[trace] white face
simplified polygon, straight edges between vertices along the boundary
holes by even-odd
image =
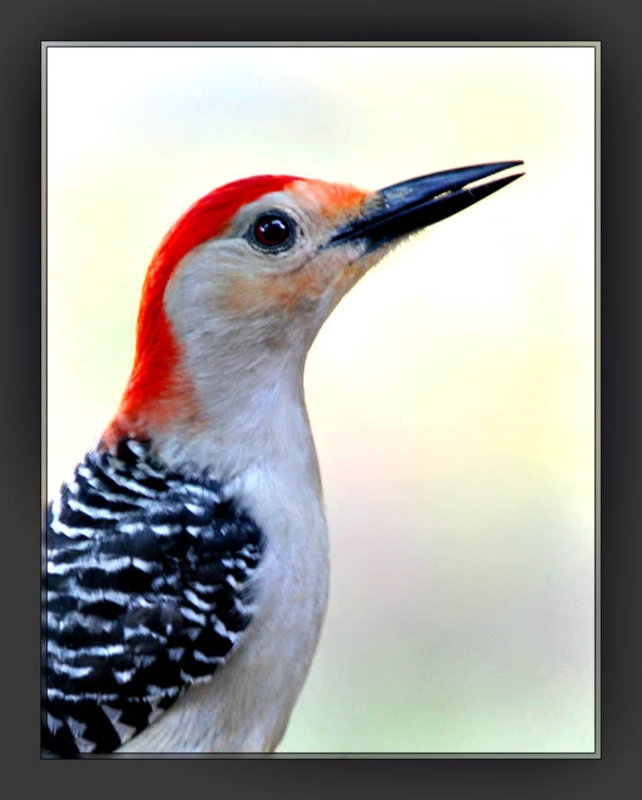
[[[308,181],[297,183],[283,191],[267,194],[239,210],[223,233],[194,248],[179,264],[166,290],[165,303],[168,315],[179,338],[187,343],[199,340],[206,348],[205,339],[217,347],[232,346],[303,347],[308,348],[323,322],[341,298],[389,248],[366,254],[364,243],[348,243],[335,247],[323,248],[338,227],[360,215],[377,197],[349,187]]]
[[[467,207],[518,177],[514,175],[468,189],[462,188],[519,163],[502,162],[433,173],[368,193],[347,185],[279,176],[255,176],[247,192],[247,180],[233,183],[212,192],[192,207],[163,240],[148,270],[139,319],[135,366],[110,434],[115,437],[123,431],[165,430],[180,424],[212,428],[215,419],[230,419],[244,402],[247,409],[266,406],[277,385],[290,387],[293,396],[301,393],[304,359],[319,329],[338,302],[360,278],[396,244],[411,233]],[[279,189],[243,203],[242,196],[255,198],[260,186]]]

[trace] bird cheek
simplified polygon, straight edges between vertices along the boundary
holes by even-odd
[[[234,317],[242,317],[263,316],[297,309],[302,302],[309,301],[320,294],[320,288],[314,276],[309,275],[307,269],[295,273],[276,275],[233,276],[223,294],[221,305],[225,311]]]
[[[297,269],[281,273],[259,273],[251,275],[236,275],[231,277],[222,294],[221,305],[225,312],[235,317],[261,316],[270,314],[297,313],[307,308],[312,309],[318,304],[328,288],[334,286],[344,264],[339,265],[329,258],[323,259],[316,258],[309,261],[303,266]]]

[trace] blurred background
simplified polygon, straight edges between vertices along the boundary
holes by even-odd
[[[258,173],[287,173],[376,188],[433,171],[491,161],[524,159],[526,176],[483,202],[421,233],[384,260],[342,301],[314,343],[306,369],[306,395],[324,482],[332,561],[330,605],[317,655],[279,752],[446,753],[591,752],[594,748],[594,51],[591,47],[50,47],[47,51],[47,493],[53,493],[104,428],[116,409],[131,367],[138,299],[147,263],[165,231],[192,202],[223,182]]]

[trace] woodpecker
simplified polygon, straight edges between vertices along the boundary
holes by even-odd
[[[351,186],[282,175],[262,175],[223,185],[196,202],[165,235],[146,273],[139,310],[133,370],[114,418],[48,507],[43,725],[43,753],[64,757],[107,752],[272,752],[278,745],[306,676],[321,629],[328,594],[328,546],[319,472],[305,405],[302,380],[306,354],[325,319],[350,288],[400,240],[479,201],[524,174],[517,173],[486,179],[524,163],[513,161],[460,168],[423,176],[370,193]]]

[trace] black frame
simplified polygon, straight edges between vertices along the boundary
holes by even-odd
[[[478,5],[471,0],[454,0],[442,9],[404,3],[378,10],[370,5],[334,8],[331,1],[317,8],[286,11],[249,2],[238,13],[194,0],[185,0],[180,9],[119,1],[91,8],[76,0],[47,4],[42,0],[31,0],[5,11],[2,76],[5,117],[2,128],[4,171],[2,224],[5,264],[2,321],[8,376],[2,396],[3,486],[5,490],[5,585],[10,593],[5,601],[5,721],[11,742],[4,761],[24,789],[52,794],[110,796],[116,791],[170,794],[204,791],[251,796],[384,796],[390,792],[453,797],[552,797],[618,795],[633,781],[640,712],[640,640],[637,630],[639,552],[636,455],[640,401],[639,359],[628,357],[642,339],[635,324],[640,295],[640,231],[636,179],[641,155],[640,68],[633,9],[619,0],[605,6],[596,0],[578,6],[545,0],[529,8],[497,0]],[[361,41],[600,41],[602,45],[602,143],[603,147],[601,345],[602,409],[602,698],[602,759],[595,761],[564,759],[346,759],[192,760],[157,759],[138,767],[116,763],[39,761],[39,635],[39,543],[41,438],[40,335],[40,80],[40,40],[308,41]]]

